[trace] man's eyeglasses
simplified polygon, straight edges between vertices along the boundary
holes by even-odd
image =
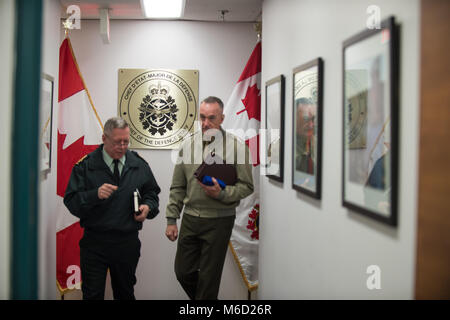
[[[111,138],[108,136],[106,136],[112,143],[115,147],[126,146],[128,147],[130,142],[129,140],[124,140],[116,141]]]

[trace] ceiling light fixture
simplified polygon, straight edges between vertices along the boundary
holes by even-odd
[[[141,0],[141,7],[145,17],[152,19],[173,19],[180,18],[184,15],[185,0]]]

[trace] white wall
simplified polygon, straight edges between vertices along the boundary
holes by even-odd
[[[2,44],[2,50],[0,50],[0,82],[0,91],[2,116],[0,118],[0,145],[4,155],[0,159],[0,191],[0,299],[8,299],[10,296],[11,232],[11,170],[12,130],[12,124],[14,69],[15,63],[14,56],[15,52],[14,47],[15,35],[15,8],[14,1],[9,0],[0,2],[0,40]]]
[[[282,74],[286,75],[285,162],[285,184],[274,183],[263,177],[261,182],[260,259],[259,263],[260,273],[259,299],[413,299],[415,263],[417,171],[419,96],[419,0],[390,1],[386,0],[372,1],[347,0],[343,1],[286,1],[265,0],[263,4],[263,51],[262,82]],[[372,3],[381,7],[381,18],[394,15],[401,26],[400,83],[400,122],[399,225],[394,229],[343,208],[341,204],[342,128],[342,41],[366,28],[366,8]],[[321,56],[324,61],[324,108],[322,201],[316,201],[291,189],[292,103],[292,68]],[[381,290],[368,290],[366,286],[366,268],[373,263],[381,268]]]
[[[227,101],[256,42],[256,36],[251,23],[219,23],[160,21],[126,21],[110,20],[111,44],[106,45],[102,43],[99,33],[99,20],[82,20],[81,29],[72,31],[70,36],[72,44],[80,69],[103,124],[109,117],[117,115],[118,77],[118,68],[146,68],[199,69],[199,99],[215,95]],[[187,299],[176,279],[173,268],[176,249],[176,244],[169,241],[165,236],[166,221],[165,214],[173,168],[168,150],[137,150],[149,163],[162,190],[160,197],[160,215],[154,220],[145,222],[140,238],[142,242],[141,257],[137,271],[137,284],[134,290],[138,299]],[[231,254],[227,253],[219,298],[224,299],[247,299],[247,291]]]

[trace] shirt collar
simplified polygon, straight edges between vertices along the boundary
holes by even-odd
[[[103,159],[109,168],[110,167],[111,167],[113,162],[113,158],[106,152],[104,148],[102,150]],[[119,160],[123,167],[125,165],[126,157],[125,153]]]

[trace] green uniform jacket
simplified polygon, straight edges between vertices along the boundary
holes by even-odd
[[[105,183],[116,185],[113,174],[103,159],[102,150],[103,144],[87,156],[80,162],[74,166],[64,197],[64,203],[71,213],[80,219],[80,225],[88,231],[103,232],[121,232],[128,233],[142,229],[142,222],[138,222],[134,219],[133,198],[133,192],[138,189],[142,198],[140,203],[149,205],[150,211],[147,218],[152,220],[158,213],[160,189],[147,162],[135,152],[127,150],[126,161],[123,168],[118,189],[107,199],[102,200],[98,198],[98,188]]]
[[[248,147],[240,140],[235,136],[221,129],[219,137],[226,136],[225,140],[220,138],[211,143],[207,142],[202,144],[202,136],[200,132],[196,133],[184,140],[179,153],[178,164],[175,166],[170,190],[169,201],[166,211],[167,224],[176,224],[176,219],[178,219],[184,207],[184,213],[198,217],[211,218],[215,218],[235,215],[236,211],[235,209],[239,204],[240,200],[253,193],[252,165]],[[195,177],[194,173],[200,165],[203,160],[202,154],[210,153],[214,148],[216,155],[222,155],[221,157],[227,164],[231,164],[235,167],[237,175],[237,183],[234,185],[227,185],[220,193],[217,199],[207,196]],[[240,149],[240,155],[245,154],[245,159],[237,157]],[[218,151],[222,147],[223,153]]]

